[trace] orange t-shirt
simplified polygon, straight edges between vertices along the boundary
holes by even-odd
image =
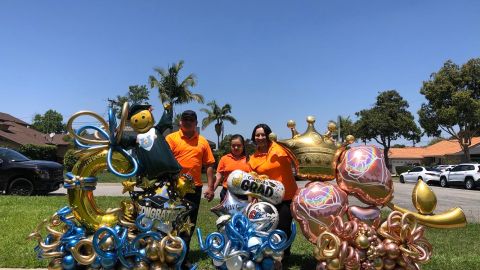
[[[195,186],[202,186],[203,184],[201,178],[201,170],[203,165],[209,165],[214,163],[215,161],[212,151],[206,139],[197,133],[190,138],[186,137],[180,129],[179,131],[166,135],[166,140],[170,147],[176,159],[182,167],[181,174],[188,174],[193,177]]]
[[[273,141],[267,153],[262,153],[256,152],[250,156],[249,163],[252,170],[259,174],[266,175],[271,179],[279,181],[285,186],[285,192],[283,200],[292,200],[298,187],[292,172],[292,160],[286,151],[278,144]]]
[[[221,173],[223,177],[223,187],[227,189],[227,181],[226,181],[231,172],[235,170],[241,170],[247,172],[251,172],[250,167],[247,162],[245,156],[239,159],[237,159],[230,153],[231,154],[224,155],[220,160],[217,167],[217,172]]]

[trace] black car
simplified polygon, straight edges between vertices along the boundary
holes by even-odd
[[[5,148],[0,148],[0,195],[3,191],[7,194],[28,196],[37,194],[42,195],[59,189],[63,181],[63,166],[56,162],[40,160],[31,160],[23,155],[13,150]]]

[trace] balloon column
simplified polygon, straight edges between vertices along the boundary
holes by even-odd
[[[285,232],[276,229],[279,219],[277,210],[273,204],[281,202],[284,194],[284,187],[282,183],[274,180],[270,180],[265,177],[236,170],[231,173],[227,180],[227,193],[223,201],[217,206],[213,207],[211,211],[218,215],[217,224],[218,232],[210,233],[203,242],[201,230],[197,227],[197,234],[201,250],[207,253],[212,260],[214,265],[220,269],[237,270],[259,270],[282,269],[283,251],[292,244],[296,234],[296,226],[293,221],[291,225],[292,235],[288,238]],[[239,199],[236,195],[248,195],[256,198],[260,201],[249,203]]]
[[[150,149],[161,149],[164,160],[156,163],[155,171],[147,168],[152,165],[139,162],[148,159],[144,153],[142,159],[138,159],[139,149],[134,147],[132,155],[126,150],[131,147],[123,142],[129,139],[122,135],[129,111],[128,102],[122,107],[121,122],[117,125],[114,111],[110,109],[108,122],[95,113],[86,111],[79,112],[70,118],[67,125],[70,134],[80,149],[76,154],[79,158],[72,171],[66,174],[64,185],[68,193],[69,206],[64,207],[38,225],[28,238],[38,240],[38,245],[35,249],[39,258],[50,259],[48,269],[75,269],[83,266],[93,269],[180,269],[186,252],[185,242],[177,235],[181,233],[191,233],[192,224],[187,216],[193,204],[183,199],[184,195],[192,190],[192,178],[185,175],[178,177],[174,172],[177,165],[175,160],[167,160],[171,155],[169,148],[161,148],[161,143],[155,146],[149,145]],[[106,169],[118,176],[129,179],[123,182],[124,192],[129,192],[131,200],[123,200],[119,208],[104,210],[98,208],[93,193],[97,183],[96,173]],[[73,131],[73,121],[80,116],[92,116],[100,122],[101,126],[85,126]],[[87,138],[81,135],[89,129],[94,131],[94,138]],[[151,132],[155,134],[158,124]],[[164,139],[154,135],[155,140]],[[170,119],[163,117],[161,121]],[[142,111],[146,114],[151,112]]]
[[[383,151],[374,146],[347,147],[355,140],[352,135],[347,136],[347,142],[342,145],[337,145],[331,135],[336,129],[335,124],[330,123],[326,134],[319,134],[314,127],[315,119],[309,115],[307,131],[301,135],[296,131],[294,121],[289,121],[287,126],[292,130],[292,138],[278,142],[287,148],[297,161],[297,177],[318,182],[309,182],[305,187],[297,190],[291,206],[294,217],[300,224],[303,233],[307,239],[315,245],[314,255],[318,262],[316,269],[420,269],[420,264],[429,261],[433,248],[424,235],[425,228],[419,225],[441,228],[463,227],[466,223],[465,215],[459,207],[440,214],[433,214],[436,204],[435,193],[424,183],[420,180],[415,187],[412,195],[413,203],[418,213],[412,212],[396,205],[391,201],[393,197],[393,185],[391,176],[384,162]],[[385,221],[381,221],[380,210],[382,206],[387,206],[393,210]],[[359,206],[350,205],[348,199],[351,194],[366,205]],[[326,182],[336,179],[336,185]]]

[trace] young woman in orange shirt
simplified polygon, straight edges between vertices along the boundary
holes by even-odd
[[[218,164],[217,168],[215,186],[214,184],[215,189],[222,184],[223,188],[220,195],[221,202],[223,201],[227,191],[227,179],[231,172],[235,170],[241,170],[246,172],[250,172],[250,168],[247,162],[247,159],[245,147],[245,142],[243,136],[238,134],[236,134],[231,137],[230,142],[230,153],[222,156]],[[247,199],[247,196],[241,195],[235,195],[238,197],[245,200]]]
[[[291,233],[291,227],[292,217],[290,207],[293,198],[298,187],[292,171],[292,166],[293,160],[283,148],[283,147],[269,139],[269,136],[272,131],[268,125],[264,124],[258,124],[253,130],[251,139],[256,143],[256,150],[250,157],[248,162],[252,170],[261,175],[267,175],[269,179],[276,180],[282,183],[285,188],[285,192],[283,200],[280,204],[275,205],[279,214],[279,222],[277,228],[283,231],[290,237]],[[290,256],[290,247],[283,252],[285,256]]]

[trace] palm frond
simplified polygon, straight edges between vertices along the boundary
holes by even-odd
[[[233,124],[234,125],[238,124],[237,123],[237,121],[233,116],[229,115],[225,115],[222,119],[222,120],[227,121]]]

